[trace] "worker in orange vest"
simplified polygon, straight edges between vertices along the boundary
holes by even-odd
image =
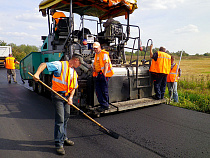
[[[11,82],[11,75],[12,77],[14,82],[17,83],[16,79],[15,64],[15,63],[18,64],[20,63],[11,55],[13,54],[9,54],[9,55],[6,59],[5,57],[4,65],[7,70],[7,78],[9,85]]]
[[[73,54],[72,58],[68,61],[57,61],[51,62],[41,63],[33,77],[34,80],[37,81],[39,80],[39,76],[42,71],[47,67],[48,71],[53,72],[52,85],[52,89],[59,93],[62,96],[68,100],[68,104],[64,101],[60,97],[53,93],[52,96],[52,102],[55,108],[55,119],[54,136],[55,146],[57,154],[61,155],[65,155],[64,145],[70,146],[74,145],[74,142],[68,139],[67,134],[67,123],[69,119],[70,115],[70,106],[73,102],[73,98],[75,91],[78,87],[78,82],[77,80],[78,76],[76,72],[75,68],[79,67],[83,62],[83,57],[79,54]]]
[[[167,75],[169,74],[171,67],[171,57],[170,55],[166,53],[166,51],[165,47],[160,47],[159,51],[158,51],[153,54],[152,49],[153,45],[151,43],[150,50],[150,57],[152,58],[152,62],[149,70],[151,73],[153,78],[154,84],[154,90],[156,94],[152,97],[157,100],[165,98],[164,97],[167,80]]]
[[[98,102],[100,103],[100,107],[96,110],[99,112],[101,112],[108,109],[109,107],[109,101],[108,86],[108,82],[111,76],[114,74],[110,58],[109,57],[109,52],[102,50],[99,42],[95,42],[93,45],[93,48],[95,52],[95,56],[93,66],[93,77],[95,77],[96,85],[95,84],[97,99],[98,97]]]
[[[54,9],[51,9],[50,14],[51,16],[52,14],[52,17],[55,21],[54,31],[55,35],[55,39],[58,39],[58,30],[57,32],[58,27],[57,26],[60,19],[60,18],[65,17],[66,17],[64,13],[62,12],[58,12]]]
[[[174,102],[178,102],[177,84],[178,81],[181,76],[181,69],[177,67],[179,66],[173,61],[175,61],[175,57],[173,56],[171,56],[171,70],[167,77],[167,83],[169,94],[170,99],[171,99],[173,95],[173,98]]]
[[[51,16],[52,14],[52,18],[55,20],[55,24],[56,26],[58,23],[60,18],[65,17],[66,17],[64,13],[62,12],[58,12],[54,9],[51,9],[50,14]],[[55,26],[55,32],[57,29],[57,27]]]

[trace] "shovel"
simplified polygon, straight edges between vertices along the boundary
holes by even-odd
[[[111,136],[116,139],[120,138],[119,137],[119,134],[116,133],[106,128],[99,123],[84,112],[76,106],[72,104],[70,104],[72,107],[79,111],[85,116],[100,127],[105,131],[105,133]],[[68,100],[55,91],[50,87],[40,80],[37,81],[39,82],[49,89],[50,90],[57,95],[62,99],[68,103]],[[29,71],[28,73],[29,75],[33,77],[33,76]]]

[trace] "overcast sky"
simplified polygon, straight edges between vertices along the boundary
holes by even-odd
[[[130,24],[137,25],[141,28],[141,34],[142,44],[146,45],[148,39],[152,39],[155,47],[165,46],[170,52],[175,52],[182,50],[189,54],[203,54],[210,51],[210,0],[138,0],[138,7],[131,16],[130,20]],[[3,40],[7,43],[14,43],[18,45],[25,44],[40,46],[42,45],[41,36],[48,34],[47,18],[42,17],[38,7],[41,0],[9,0],[11,1],[0,0],[1,9],[0,10],[0,16],[1,20],[0,25],[0,40]],[[125,23],[124,17],[119,18],[121,23]]]

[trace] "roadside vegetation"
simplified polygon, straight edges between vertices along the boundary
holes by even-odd
[[[189,109],[207,113],[210,113],[210,56],[192,56],[190,57],[183,57],[182,61],[181,62],[180,67],[182,70],[182,75],[179,81],[178,82],[178,87],[179,103],[177,103],[171,102],[171,106],[172,105]],[[168,97],[168,91],[166,91],[166,97]]]
[[[197,54],[195,55],[190,55],[183,51],[180,67],[182,71],[182,75],[179,81],[178,80],[178,85],[179,103],[170,102],[171,105],[189,109],[207,113],[210,113],[210,53],[205,53],[202,55]],[[23,44],[18,46],[16,44],[12,43],[8,44],[5,42],[0,40],[0,46],[5,46],[9,45],[13,47],[12,48],[13,56],[19,61],[31,52],[39,52],[40,48],[33,46]],[[127,63],[129,63],[132,55],[132,60],[138,59],[137,58],[137,53],[125,52],[126,56]],[[145,47],[143,47],[143,51],[140,51],[139,56],[140,60],[144,59],[144,54],[146,61],[150,59],[148,50],[145,56]],[[181,51],[175,52],[170,52],[168,51],[169,54],[174,55],[176,59],[176,63],[180,63],[179,62]],[[165,96],[168,101],[168,97],[169,97],[167,87]],[[158,48],[154,48],[153,51],[154,52],[158,50]],[[19,67],[20,66],[16,67],[18,69]],[[141,63],[141,61],[138,62]]]
[[[179,103],[172,102],[169,104],[176,106],[185,108],[202,112],[209,113],[210,113],[210,81],[205,81],[205,78],[210,78],[210,76],[201,76],[200,78],[196,78],[196,79],[192,77],[191,79],[189,78],[180,79],[180,81],[178,81],[178,87]],[[166,89],[166,98],[169,99],[168,92]]]

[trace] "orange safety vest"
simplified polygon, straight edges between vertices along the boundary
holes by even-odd
[[[54,20],[55,18],[56,24],[57,26],[58,23],[60,18],[62,17],[66,17],[64,13],[62,12],[55,12],[52,17],[53,17]],[[57,27],[55,27],[55,31],[57,31]]]
[[[171,56],[164,52],[160,51],[158,51],[158,57],[156,62],[153,58],[152,61],[152,63],[149,70],[151,72],[160,73],[169,74],[169,73],[171,69]]]
[[[13,57],[8,57],[4,60],[6,60],[6,68],[9,69],[15,69],[15,58]]]
[[[62,12],[55,12],[52,17],[53,17],[54,20],[55,18],[56,24],[58,24],[60,18],[62,17],[66,17],[64,13]]]
[[[77,80],[78,76],[75,70],[74,71],[73,77],[74,78],[70,79],[71,74],[70,76],[70,71],[69,62],[67,61],[61,61],[62,65],[62,68],[61,73],[59,77],[55,77],[53,74],[52,83],[52,89],[58,92],[59,91],[65,91],[65,95],[69,95],[67,94],[69,93],[74,89],[78,88]]]
[[[99,64],[102,72],[104,73],[104,66],[105,64],[103,60],[104,56],[104,54],[108,54],[108,69],[105,77],[111,77],[114,73],[112,66],[111,61],[109,57],[109,52],[102,50],[101,51],[99,54],[95,53],[95,57],[94,64],[95,66],[96,64],[97,61],[96,61],[99,56]],[[98,74],[98,72],[93,72],[93,77],[96,77]]]
[[[169,74],[167,76],[167,82],[177,82],[178,81],[177,78],[178,74],[177,76],[178,71],[176,74],[177,66],[177,64],[175,64],[175,65],[171,70]],[[176,81],[175,79],[176,77]]]

